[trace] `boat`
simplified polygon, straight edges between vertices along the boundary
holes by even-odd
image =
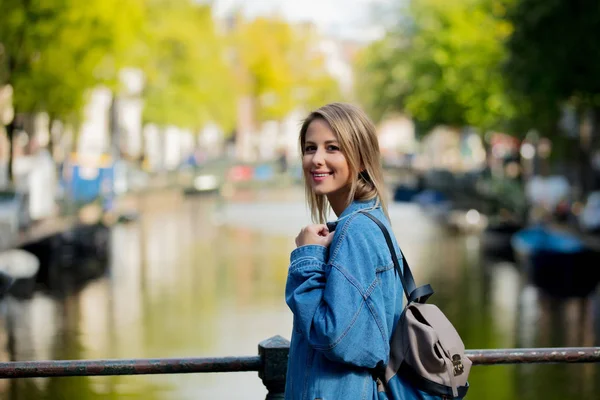
[[[396,186],[394,190],[393,199],[396,202],[409,202],[413,201],[414,197],[422,191],[418,188],[403,184],[401,184]]]
[[[445,194],[437,190],[427,189],[414,196],[413,201],[418,204],[425,213],[435,220],[445,221],[449,213],[452,209],[452,203]]]
[[[458,204],[441,191],[431,189],[427,189],[413,196],[413,202],[419,205],[422,211],[432,219],[449,229],[456,232],[467,233],[475,233],[480,232],[487,226],[488,220],[487,216],[482,213],[475,208],[471,207],[467,204]]]
[[[594,291],[600,279],[600,252],[590,247],[580,238],[572,233],[542,225],[538,225],[517,231],[512,237],[511,244],[517,260],[532,283],[551,296],[560,297],[586,297]]]
[[[514,258],[511,242],[512,236],[519,231],[523,229],[523,225],[517,222],[506,220],[507,221],[491,218],[487,226],[483,231],[481,236],[482,250],[486,255],[496,259],[513,260]]]
[[[32,297],[36,286],[36,278],[39,268],[39,260],[34,254],[20,249],[10,249],[5,251],[0,252],[0,293],[9,293],[16,298],[27,299]],[[10,290],[6,286],[10,280]],[[11,277],[9,279],[4,277]]]

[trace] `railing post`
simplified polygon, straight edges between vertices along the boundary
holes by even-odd
[[[286,339],[278,335],[259,342],[259,354],[262,364],[259,372],[259,376],[262,380],[268,391],[266,400],[284,399],[287,366],[290,342]]]

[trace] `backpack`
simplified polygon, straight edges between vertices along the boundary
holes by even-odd
[[[378,225],[383,233],[392,257],[393,263],[402,283],[407,302],[400,317],[390,343],[389,361],[387,365],[380,364],[372,372],[378,384],[379,399],[400,399],[406,381],[415,388],[428,394],[448,399],[459,399],[465,396],[469,387],[467,380],[472,363],[465,355],[465,346],[453,325],[437,306],[425,302],[434,292],[429,284],[416,287],[412,273],[401,250],[403,269],[401,269],[389,231],[377,218],[365,211],[360,211]]]

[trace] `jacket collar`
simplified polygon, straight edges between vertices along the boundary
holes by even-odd
[[[374,199],[363,201],[359,201],[355,200],[343,211],[336,221],[332,221],[327,223],[327,225],[330,231],[334,231],[338,223],[344,219],[350,216],[359,211],[367,209],[373,209],[379,207],[377,203],[377,198],[372,198]]]
[[[353,201],[342,213],[339,217],[338,221],[343,218],[344,218],[361,210],[370,208],[374,208],[376,203],[376,198],[372,198],[374,199],[363,201]]]

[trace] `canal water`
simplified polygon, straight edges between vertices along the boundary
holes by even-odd
[[[9,297],[0,302],[0,360],[19,360],[239,356],[256,355],[258,342],[275,335],[290,338],[292,318],[283,298],[289,254],[294,247],[294,236],[309,220],[301,189],[282,191],[252,191],[240,193],[227,200],[206,196],[184,198],[176,194],[138,199],[143,214],[137,221],[114,226],[111,238],[112,251],[104,276],[61,291],[38,290],[31,300],[19,300]],[[412,205],[391,204],[392,226],[419,283],[430,283],[437,293],[430,299],[449,315],[469,349],[600,345],[600,302],[597,295],[583,301],[549,299],[522,279],[518,268],[510,262],[487,260],[482,254],[480,236],[450,233]],[[138,376],[26,379],[0,381],[0,399],[150,399],[264,399],[266,391],[256,373],[227,373]],[[565,365],[481,366],[472,369],[470,399],[597,399],[600,392],[600,364]]]

